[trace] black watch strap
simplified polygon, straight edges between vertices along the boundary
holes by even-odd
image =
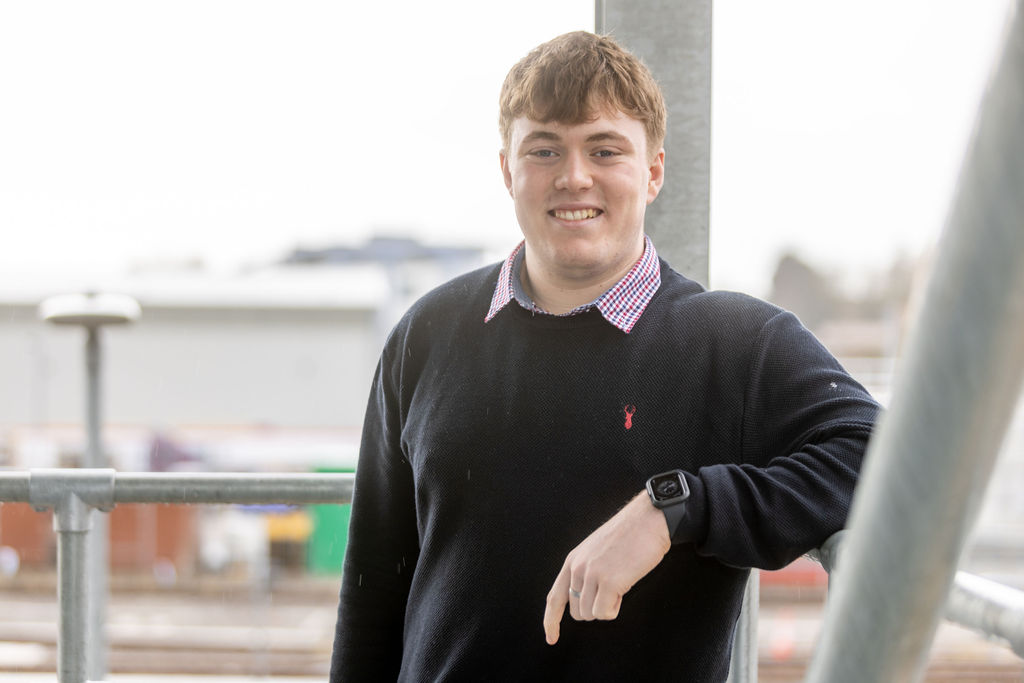
[[[682,539],[677,540],[676,538],[679,527],[686,514],[687,502],[681,502],[676,504],[667,506],[662,509],[666,519],[671,542],[674,544],[682,542]]]

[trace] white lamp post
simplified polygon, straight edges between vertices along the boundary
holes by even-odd
[[[44,300],[39,307],[39,318],[54,324],[85,327],[86,333],[86,357],[87,385],[86,416],[88,442],[83,466],[89,468],[109,467],[102,445],[101,390],[101,359],[100,328],[105,325],[126,324],[138,319],[141,312],[138,302],[129,296],[88,292],[84,294],[58,295]],[[89,538],[88,585],[88,619],[89,625],[86,644],[88,679],[97,681],[105,678],[107,670],[106,606],[108,590],[108,520],[93,513],[93,528]]]

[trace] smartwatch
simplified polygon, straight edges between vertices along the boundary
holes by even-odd
[[[686,512],[686,501],[690,494],[686,479],[682,470],[676,469],[653,476],[646,482],[646,488],[651,501],[654,506],[661,509],[666,518],[670,539],[674,538],[676,532]]]

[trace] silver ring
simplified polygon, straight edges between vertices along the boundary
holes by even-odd
[[[570,597],[573,597],[579,599],[581,596],[581,592],[575,590],[570,587],[569,589],[569,593]]]

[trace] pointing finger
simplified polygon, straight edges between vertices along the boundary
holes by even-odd
[[[568,603],[568,594],[570,578],[570,572],[567,566],[563,565],[562,569],[558,575],[547,597],[543,622],[545,631],[546,641],[549,645],[554,645],[558,640],[560,632],[560,623]]]

